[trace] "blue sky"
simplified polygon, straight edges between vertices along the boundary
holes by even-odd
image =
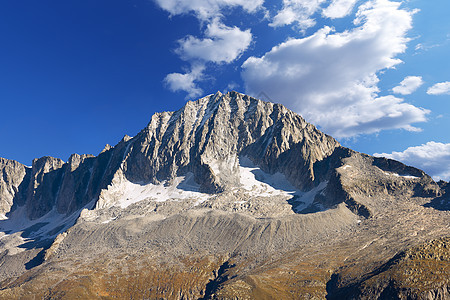
[[[53,1],[16,0],[0,2],[0,97],[2,112],[0,120],[0,156],[30,164],[33,158],[49,155],[67,160],[72,152],[98,154],[107,143],[114,145],[126,134],[133,136],[145,126],[154,112],[180,109],[186,101],[220,91],[234,90],[278,102],[299,113],[322,130],[336,137],[343,145],[365,153],[387,156],[421,168],[437,179],[450,180],[450,59],[450,23],[448,16],[450,0],[371,1],[349,0],[191,0],[126,0],[121,1],[101,0]]]

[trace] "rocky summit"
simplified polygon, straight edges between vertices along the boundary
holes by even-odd
[[[146,128],[134,137],[125,136],[115,147],[107,145],[98,156],[73,154],[67,162],[51,157],[35,159],[30,168],[13,160],[0,159],[0,299],[450,299],[450,192],[448,183],[435,181],[421,170],[390,159],[372,157],[341,146],[337,141],[280,104],[269,103],[236,92],[218,93],[190,102],[178,111],[154,114]]]

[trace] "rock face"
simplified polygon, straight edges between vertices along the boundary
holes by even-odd
[[[2,175],[0,182],[0,215],[4,216],[8,212],[10,211],[14,202],[16,202],[21,204],[25,203],[27,189],[22,186],[28,187],[29,182],[31,173],[28,168],[21,164],[15,161],[2,158],[0,158],[0,171]]]
[[[4,159],[0,160],[3,177],[0,181],[0,189],[2,196],[0,203],[4,214],[14,212],[14,208],[25,207],[26,217],[31,220],[39,219],[54,209],[61,214],[70,214],[84,207],[90,203],[94,203],[98,197],[102,188],[106,188],[111,181],[114,174],[120,167],[125,146],[125,142],[121,141],[113,150],[106,150],[97,156],[73,154],[66,163],[57,158],[45,157],[33,160],[31,169],[17,162]]]
[[[322,133],[298,115],[278,104],[264,102],[235,92],[224,95],[218,93],[194,102],[188,102],[179,112],[155,114],[150,123],[140,134],[131,141],[129,151],[124,162],[125,175],[130,180],[136,182],[157,182],[170,179],[187,172],[193,172],[197,181],[201,184],[202,191],[213,193],[221,192],[232,186],[239,184],[238,157],[242,155],[247,156],[263,170],[269,173],[281,172],[286,175],[287,179],[300,189],[310,189],[315,185],[314,163],[330,155],[339,144],[336,140]]]
[[[355,298],[377,298],[391,291],[390,279],[376,287],[368,283],[368,276],[384,266],[393,266],[391,260],[409,247],[450,235],[447,182],[436,183],[422,171],[393,160],[372,157],[346,148],[282,105],[266,102],[235,92],[211,95],[186,105],[178,111],[155,114],[146,128],[133,138],[126,136],[114,147],[108,145],[98,156],[73,154],[66,163],[50,156],[34,160],[31,169],[15,161],[0,159],[0,214],[5,215],[0,222],[0,277],[1,282],[0,298],[20,298],[30,293],[42,298],[101,297],[135,297],[183,299],[278,298],[319,298],[349,295]],[[448,273],[440,272],[439,283],[420,290],[420,295],[444,295],[449,282],[440,279]],[[419,295],[416,289],[408,289],[408,295]],[[448,268],[448,260],[444,260],[443,267]],[[332,255],[328,247],[335,249]]]

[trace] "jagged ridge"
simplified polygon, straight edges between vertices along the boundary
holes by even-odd
[[[26,175],[15,175],[16,181],[31,182],[22,185],[21,190],[27,190],[25,199],[17,199],[17,206],[26,205],[28,218],[33,219],[41,217],[55,207],[61,213],[70,213],[97,199],[101,190],[106,188],[111,182],[114,174],[121,169],[128,180],[139,183],[157,183],[190,172],[194,173],[196,182],[200,183],[202,191],[212,193],[220,192],[239,184],[238,159],[243,154],[268,173],[282,172],[297,187],[303,190],[310,189],[317,185],[313,164],[330,155],[339,144],[336,140],[322,133],[302,118],[281,105],[261,101],[235,92],[224,95],[218,93],[193,102],[188,102],[180,111],[159,113],[153,116],[148,126],[132,139],[124,139],[117,146],[102,153],[97,157],[73,154],[67,163],[55,158],[45,157],[34,160],[31,170],[17,163],[18,169],[26,170]],[[10,192],[7,203],[12,204],[15,193]],[[3,213],[8,212],[8,205],[3,209]]]

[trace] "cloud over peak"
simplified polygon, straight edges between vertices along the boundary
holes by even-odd
[[[182,59],[189,61],[192,60],[199,60],[220,63],[224,62],[229,63],[239,57],[249,46],[252,40],[252,35],[249,29],[244,31],[243,31],[237,27],[230,27],[223,25],[217,18],[207,25],[205,32],[205,39],[200,39],[190,35],[180,40],[179,41],[179,48],[176,49],[176,53],[180,55]]]
[[[236,26],[232,27],[226,26],[222,21],[223,17],[222,10],[233,7],[240,7],[244,10],[250,13],[262,8],[263,0],[245,1],[247,0],[194,0],[190,1],[178,0],[154,0],[158,5],[172,15],[194,13],[201,23],[204,30],[204,38],[200,38],[188,35],[178,41],[178,47],[174,50],[181,58],[191,64],[191,70],[185,73],[169,73],[164,79],[164,84],[172,91],[186,91],[188,97],[193,97],[200,96],[204,91],[198,86],[198,82],[204,80],[204,73],[207,67],[207,63],[231,63],[242,55],[247,49],[251,43],[253,38],[250,29],[242,30]]]
[[[164,79],[164,83],[167,87],[167,88],[173,92],[184,91],[187,93],[187,98],[200,96],[204,91],[198,87],[197,82],[202,80],[203,76],[204,76],[203,72],[205,68],[203,65],[194,65],[190,71],[183,74],[181,73],[171,73],[167,75]]]
[[[325,131],[338,137],[347,137],[365,133],[373,133],[385,129],[399,128],[411,131],[419,130],[412,123],[426,121],[427,110],[413,106],[394,96],[378,97],[378,72],[393,67],[402,61],[395,56],[405,51],[408,40],[406,35],[411,26],[413,13],[399,8],[400,3],[386,0],[368,1],[360,6],[354,20],[355,28],[341,32],[335,32],[333,28],[324,27],[312,35],[304,38],[291,39],[276,46],[260,57],[251,57],[244,62],[242,75],[246,88],[246,92],[255,95],[263,91],[273,99],[282,103],[301,114],[311,122],[317,124]]]

